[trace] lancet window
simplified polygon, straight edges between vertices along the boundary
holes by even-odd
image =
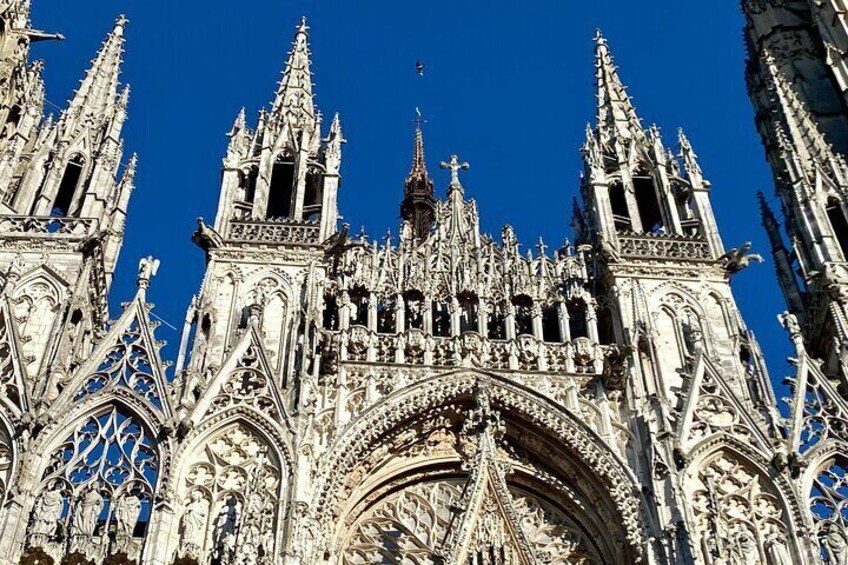
[[[615,337],[614,320],[611,308],[608,306],[602,306],[598,308],[597,313],[598,338],[600,344],[605,345],[613,344],[615,341]]]
[[[322,189],[321,176],[319,172],[310,170],[306,176],[306,187],[304,199],[303,215],[303,219],[309,221],[316,221],[320,218],[322,206]]]
[[[267,212],[266,216],[270,219],[289,218],[291,213],[291,205],[293,189],[295,177],[295,166],[294,161],[289,158],[278,158],[273,167],[271,181],[269,189]]]
[[[633,177],[634,192],[641,221],[644,233],[660,233],[663,229],[663,218],[655,180],[649,173],[641,172]]]
[[[62,217],[67,216],[71,214],[71,209],[80,181],[85,164],[84,158],[80,154],[76,154],[69,158],[69,159],[62,177],[54,202],[50,215]]]
[[[239,171],[239,184],[241,191],[241,198],[244,203],[253,203],[255,198],[256,184],[258,176],[258,167],[252,166],[245,170]]]
[[[513,300],[515,315],[514,319],[516,335],[534,335],[533,324],[533,301],[528,295],[517,295]]]
[[[451,334],[451,310],[449,301],[446,299],[432,301],[432,327],[434,336],[443,337],[449,337]]]
[[[153,437],[134,416],[117,407],[110,407],[85,419],[71,433],[66,440],[51,453],[37,493],[28,528],[28,547],[41,549],[55,557],[77,552],[87,559],[99,561],[109,554],[125,553],[132,559],[138,559],[150,519],[151,507],[160,469],[159,455]]]
[[[560,323],[560,307],[558,303],[545,307],[542,312],[543,337],[545,342],[552,343],[558,343],[563,341]]]
[[[568,301],[567,306],[569,332],[571,340],[589,337],[587,318],[586,314],[587,306],[585,300],[576,298]]]
[[[617,231],[622,232],[628,232],[632,230],[632,223],[623,185],[620,181],[610,185],[610,200],[614,223]]]
[[[470,332],[477,332],[479,321],[479,299],[473,293],[465,292],[458,295],[458,300],[460,311],[460,333]]]
[[[833,232],[842,254],[843,259],[848,260],[848,223],[841,202],[835,198],[830,198],[827,203],[826,212]]]
[[[411,290],[404,293],[406,329],[423,329],[424,317],[424,299],[423,294],[415,290]]]
[[[361,326],[368,327],[369,309],[369,294],[367,290],[362,287],[355,287],[349,292],[350,304],[349,308],[350,318],[350,325],[353,326],[357,325]]]
[[[337,298],[334,294],[329,293],[324,296],[323,327],[328,330],[335,331],[339,329],[339,310]]]
[[[487,336],[489,339],[500,340],[506,339],[506,320],[502,305],[496,303],[491,306],[488,316],[487,325]]]
[[[823,561],[828,564],[839,564],[848,562],[848,473],[848,459],[837,457],[829,460],[822,465],[815,477],[810,495],[810,508]]]
[[[385,297],[379,299],[377,303],[377,329],[378,333],[389,334],[394,334],[397,330],[397,323],[396,314],[397,302],[394,297]]]
[[[179,556],[192,559],[202,564],[229,565],[254,565],[273,562],[275,553],[275,533],[279,527],[278,509],[281,495],[283,469],[280,462],[262,438],[247,425],[235,423],[201,444],[190,458],[191,463],[180,486],[182,511],[180,522]]]

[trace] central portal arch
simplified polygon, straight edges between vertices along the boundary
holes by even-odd
[[[362,565],[367,563],[474,564],[529,565],[535,563],[591,564],[638,563],[642,556],[641,527],[637,520],[639,500],[635,479],[602,439],[563,407],[526,388],[498,377],[471,370],[432,378],[388,397],[351,424],[325,460],[327,483],[323,492],[336,497],[315,501],[326,513],[321,519],[331,547],[326,548],[333,564]]]

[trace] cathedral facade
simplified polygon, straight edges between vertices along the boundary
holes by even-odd
[[[711,206],[709,182],[682,130],[669,147],[656,126],[644,127],[628,96],[604,36],[596,36],[597,115],[581,149],[585,166],[572,219],[574,242],[554,251],[540,244],[523,252],[510,225],[495,238],[480,232],[478,207],[461,176],[468,165],[455,155],[442,161],[443,177],[431,176],[420,122],[411,139],[412,165],[404,184],[399,239],[352,238],[336,210],[345,140],[339,115],[326,122],[314,104],[307,22],[299,23],[274,102],[251,123],[242,110],[230,131],[215,222],[200,220],[192,239],[206,257],[206,274],[189,306],[174,367],[163,361],[148,298],[160,262],[150,256],[139,261],[136,292],[119,312],[110,312],[107,299],[122,241],[137,159],[125,152],[122,134],[130,92],[119,80],[127,19],[118,18],[72,99],[56,118],[45,116],[41,61],[30,62],[31,43],[59,38],[31,27],[28,0],[0,0],[0,564],[302,565],[506,565],[561,564],[848,565],[848,32],[842,0],[745,0],[748,82],[775,183],[783,229],[766,196],[759,198],[787,311],[781,318],[795,351],[789,399],[777,400],[759,348],[736,306],[729,281],[759,257],[744,246],[725,248]],[[437,177],[446,179],[446,196],[437,198]]]

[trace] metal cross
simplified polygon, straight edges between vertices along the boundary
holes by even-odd
[[[451,169],[451,186],[461,186],[459,179],[459,171],[469,169],[470,167],[469,163],[465,162],[460,163],[457,155],[451,155],[449,163],[443,162],[440,165],[442,169]]]
[[[416,117],[413,121],[417,126],[418,129],[421,129],[421,125],[426,124],[427,120],[423,118],[423,116],[419,108],[417,106],[415,109],[416,113]]]

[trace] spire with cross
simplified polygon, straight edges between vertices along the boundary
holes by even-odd
[[[416,108],[416,117],[413,121],[416,125],[415,131],[413,159],[410,173],[405,182],[404,198],[401,204],[401,217],[404,221],[409,223],[415,238],[422,241],[426,238],[430,231],[434,217],[435,209],[434,186],[427,170],[424,152],[424,142],[422,128],[422,124],[426,123],[419,108]]]

